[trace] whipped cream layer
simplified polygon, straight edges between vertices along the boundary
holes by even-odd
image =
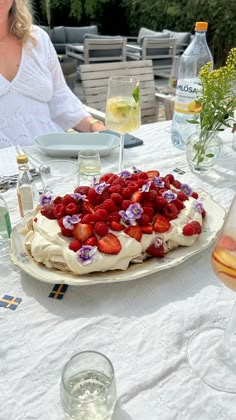
[[[59,264],[62,270],[71,272],[80,275],[98,271],[102,272],[110,270],[126,270],[131,262],[140,263],[149,256],[145,252],[155,238],[160,238],[163,240],[165,253],[179,246],[191,246],[196,240],[199,235],[184,236],[182,232],[183,226],[194,220],[199,222],[202,226],[202,216],[192,205],[195,199],[189,196],[189,200],[184,201],[185,208],[181,210],[176,219],[170,221],[171,227],[168,232],[162,233],[153,232],[152,234],[143,234],[140,242],[129,236],[122,231],[120,232],[110,231],[119,238],[122,248],[118,254],[114,255],[110,255],[96,251],[92,260],[89,264],[82,264],[76,257],[76,253],[67,247],[73,238],[64,237],[61,233],[57,220],[49,220],[38,211],[36,218],[33,222],[33,230],[28,233],[25,238],[25,245],[30,251],[32,256],[37,262],[41,263],[50,268],[53,268]]]

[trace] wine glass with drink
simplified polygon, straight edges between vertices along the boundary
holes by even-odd
[[[231,393],[236,393],[236,337],[235,333],[236,327],[236,302],[234,308],[227,326],[225,330],[218,328],[209,328],[205,330],[197,331],[190,339],[188,346],[188,359],[192,368],[195,372],[205,383],[214,388],[223,391]],[[212,254],[212,266],[215,273],[225,286],[236,292],[236,196],[235,196],[227,215],[222,229],[216,242]]]
[[[107,127],[112,130],[120,133],[120,143],[119,166],[119,172],[123,171],[124,149],[124,134],[137,130],[140,126],[140,96],[139,83],[138,78],[126,76],[114,76],[109,79],[107,100],[106,107],[106,118],[105,122]]]

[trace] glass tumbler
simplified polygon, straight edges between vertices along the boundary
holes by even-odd
[[[111,362],[106,356],[98,352],[92,351],[85,351],[77,354],[72,357],[65,366],[62,373],[61,384],[61,400],[66,419],[81,420],[110,420],[112,416],[116,400],[116,387],[114,370]]]
[[[78,163],[73,161],[65,160],[52,160],[46,162],[40,166],[39,171],[41,176],[43,187],[43,192],[48,193],[54,195],[64,195],[68,193],[73,193],[75,188],[79,185],[79,170]]]
[[[79,170],[81,184],[86,184],[95,178],[95,182],[101,173],[101,162],[99,153],[95,150],[84,150],[79,152],[78,158]]]

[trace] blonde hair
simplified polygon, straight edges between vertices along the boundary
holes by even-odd
[[[36,40],[31,31],[32,25],[31,3],[27,0],[14,0],[11,8],[9,14],[9,25],[10,33],[19,39],[24,45],[29,39],[35,47],[36,43]]]

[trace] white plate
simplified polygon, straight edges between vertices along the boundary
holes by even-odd
[[[17,225],[13,229],[11,237],[11,243],[10,256],[14,264],[18,266],[24,271],[33,277],[41,281],[49,283],[63,283],[76,286],[87,285],[91,285],[101,283],[108,283],[128,281],[143,277],[162,270],[168,269],[179,264],[208,247],[214,240],[218,232],[222,227],[226,211],[207,194],[203,193],[200,197],[204,199],[204,204],[207,214],[202,233],[193,246],[189,247],[180,247],[168,253],[164,258],[160,259],[151,258],[140,264],[131,264],[127,270],[123,271],[118,270],[103,272],[97,272],[90,274],[78,276],[53,269],[49,269],[44,266],[37,263],[26,252],[24,245],[24,234],[21,232],[27,221],[23,220]]]
[[[94,150],[98,151],[101,157],[109,155],[113,150],[119,146],[120,141],[118,137],[111,134],[103,133],[78,133],[54,133],[44,134],[37,137],[33,140],[34,145],[38,147],[42,152],[49,156],[54,157],[68,157],[66,158],[74,157],[78,157],[78,152],[81,150]]]

